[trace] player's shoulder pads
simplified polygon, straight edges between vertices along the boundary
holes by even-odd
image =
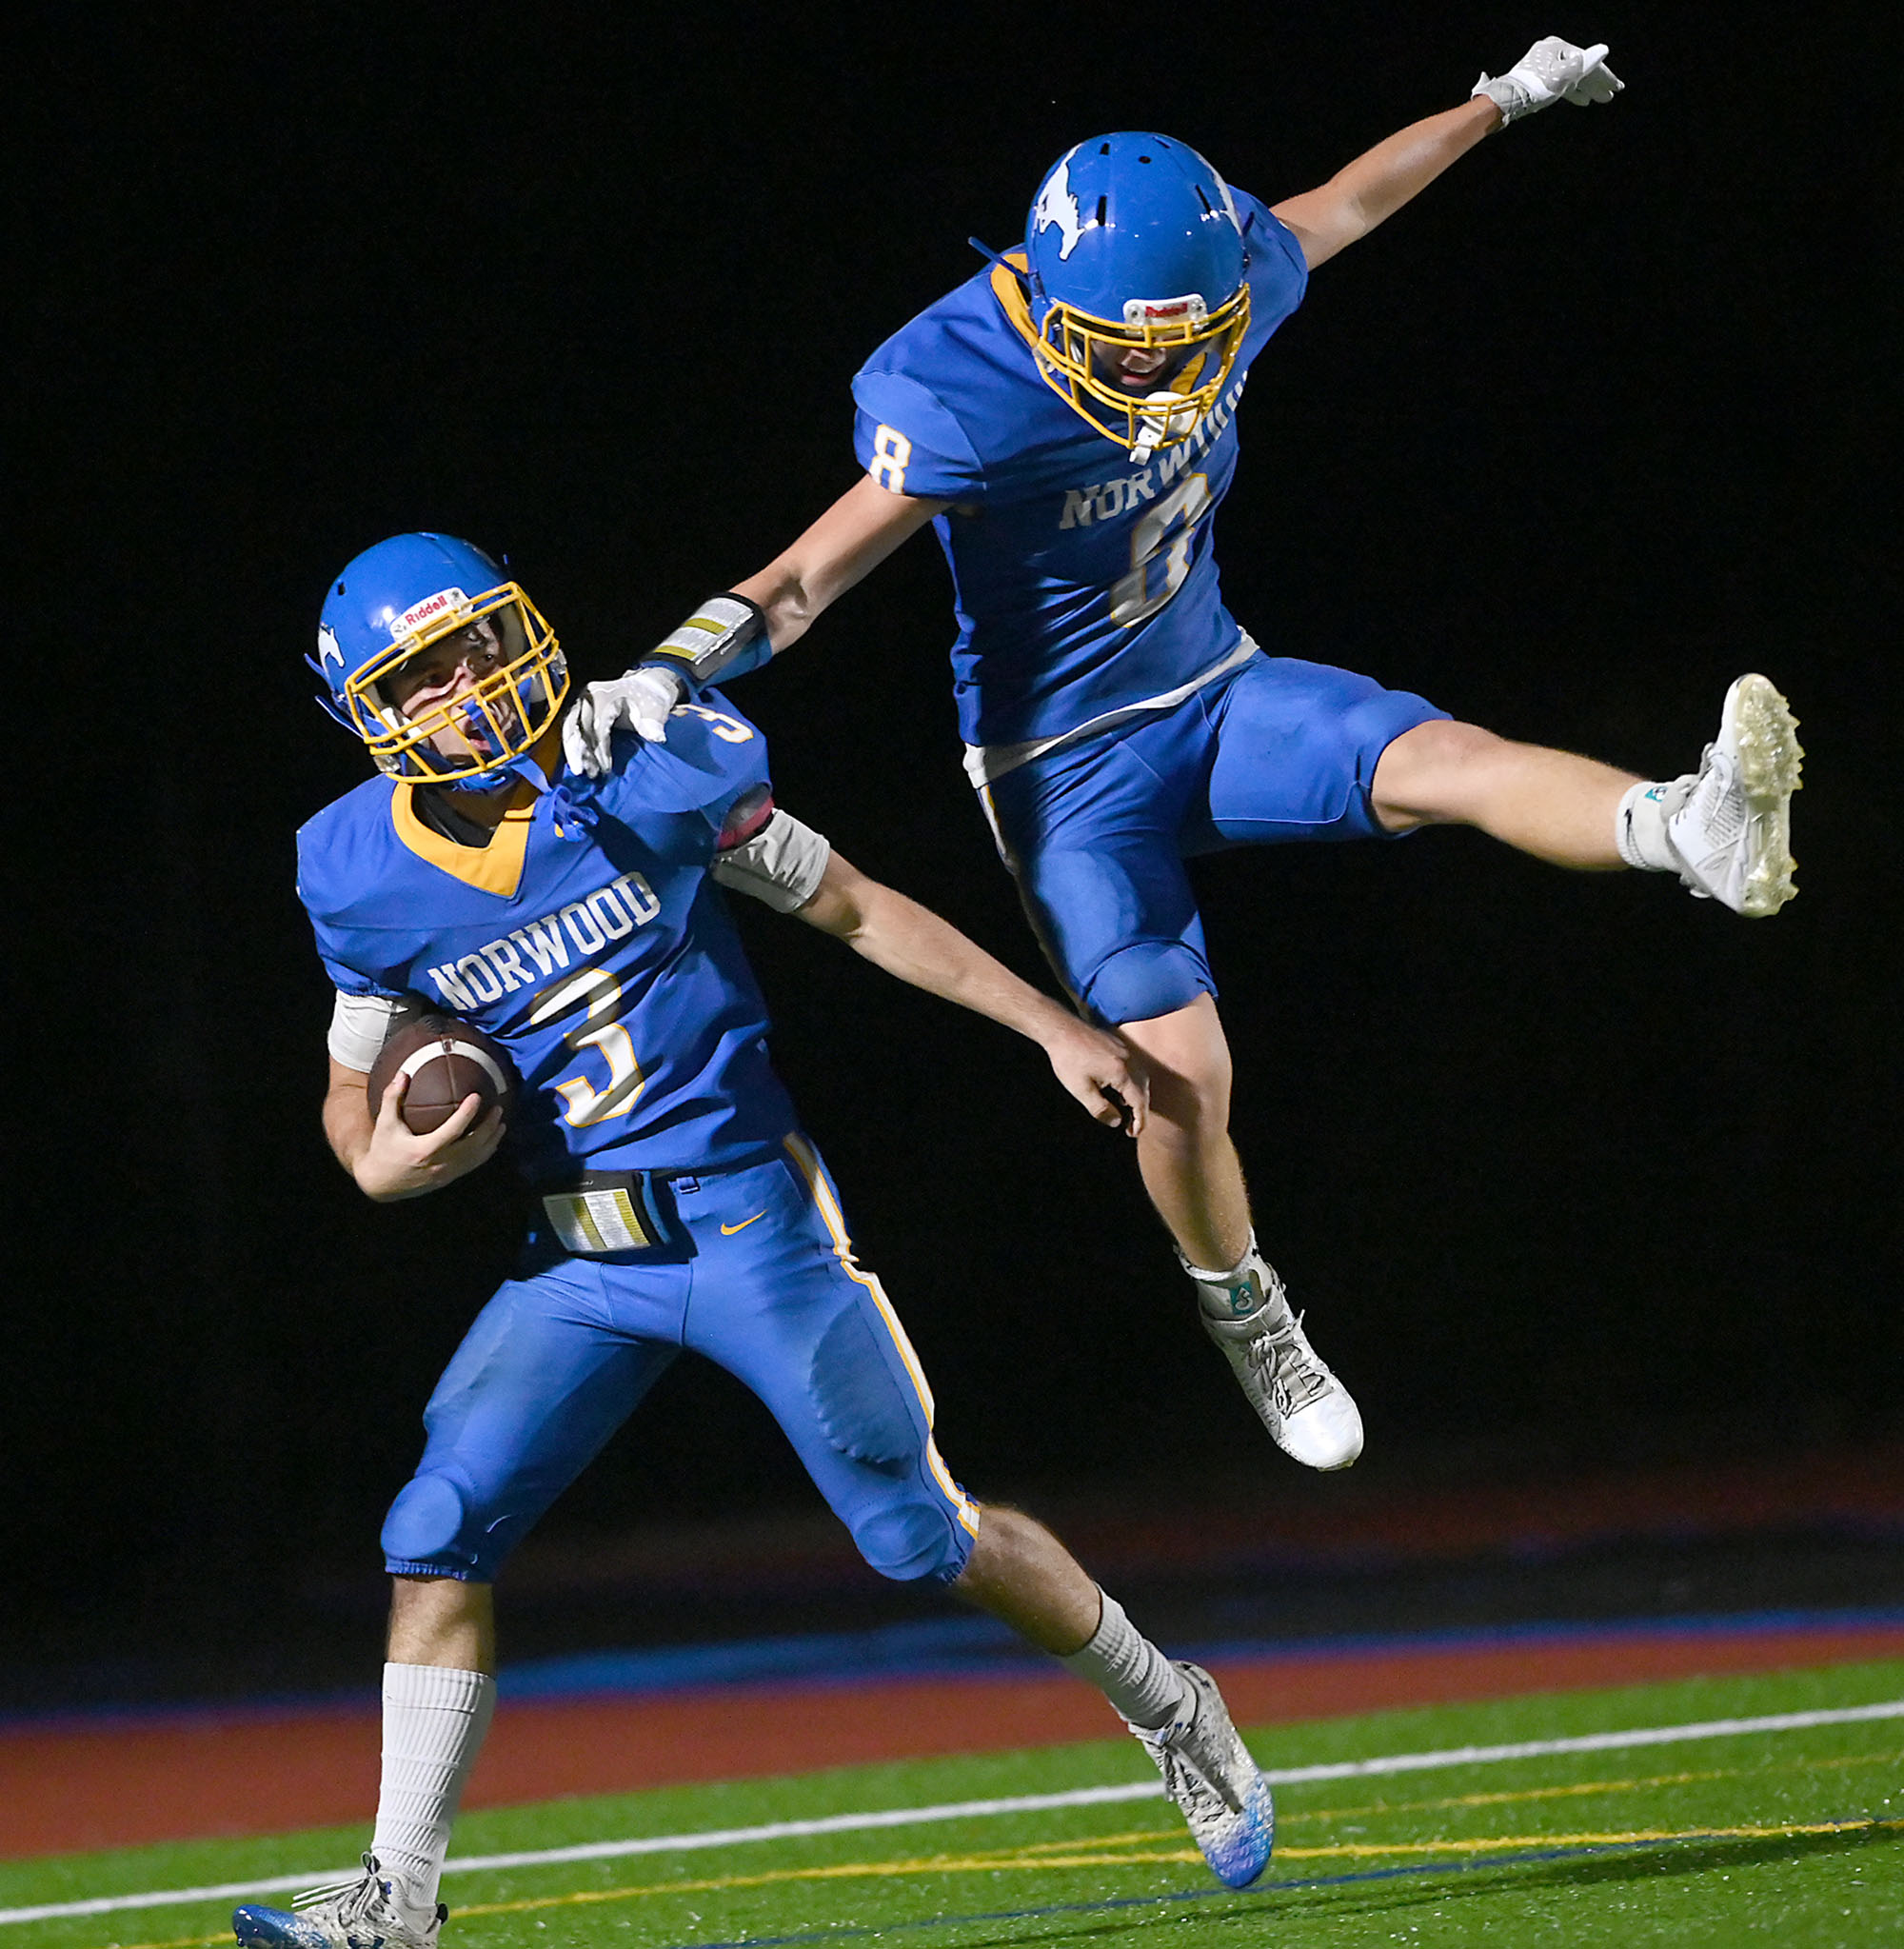
[[[618,762],[614,774],[598,791],[599,800],[611,815],[633,824],[644,812],[701,814],[717,835],[734,803],[746,791],[770,783],[767,745],[764,735],[718,690],[709,690],[700,699],[684,702],[669,715],[665,744],[639,743]]]

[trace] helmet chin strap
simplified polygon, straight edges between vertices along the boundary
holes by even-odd
[[[1004,270],[1029,294],[1033,287],[1033,279],[1026,270],[1013,265],[1002,255],[976,237],[968,237],[967,244],[996,267]]]
[[[491,767],[454,789],[478,791],[486,796],[512,788],[519,780],[538,795],[549,798],[554,830],[559,838],[570,844],[585,844],[594,826],[594,813],[569,791],[567,779],[551,784],[532,753],[523,753]]]
[[[539,791],[546,788],[539,774],[530,777],[521,769],[521,760],[503,764],[456,781],[445,781],[447,789],[469,792],[487,797],[513,788],[519,778]]]
[[[1132,463],[1140,465],[1149,458],[1167,432],[1175,436],[1186,436],[1193,432],[1199,416],[1194,408],[1181,406],[1181,396],[1172,391],[1157,391],[1148,395],[1140,404],[1153,408],[1177,404],[1180,409],[1165,416],[1155,415],[1144,418],[1128,456]]]

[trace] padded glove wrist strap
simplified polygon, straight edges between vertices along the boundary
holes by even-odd
[[[710,598],[641,661],[677,671],[699,689],[722,678],[744,675],[764,665],[773,654],[763,609],[745,597],[724,591]]]

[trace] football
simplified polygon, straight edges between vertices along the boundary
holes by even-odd
[[[517,1080],[509,1056],[497,1043],[471,1025],[448,1017],[431,1015],[407,1024],[390,1037],[377,1056],[367,1081],[367,1104],[374,1119],[385,1092],[400,1074],[408,1080],[401,1114],[406,1124],[415,1135],[428,1134],[446,1122],[468,1094],[482,1098],[483,1115],[499,1103],[506,1119],[511,1108]]]

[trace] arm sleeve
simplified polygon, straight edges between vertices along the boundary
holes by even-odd
[[[986,490],[982,465],[962,424],[925,386],[902,374],[863,368],[852,383],[856,405],[855,451],[861,466],[889,490],[922,498],[946,500],[968,504],[982,499]]]
[[[792,912],[808,902],[817,892],[830,858],[830,845],[824,837],[778,808],[767,822],[744,842],[718,854],[711,866],[713,878],[726,888],[747,894],[783,912]]]
[[[398,1028],[428,1012],[424,1003],[416,997],[400,998],[352,993],[338,989],[327,1038],[328,1052],[341,1065],[355,1071],[368,1073],[387,1041]]]

